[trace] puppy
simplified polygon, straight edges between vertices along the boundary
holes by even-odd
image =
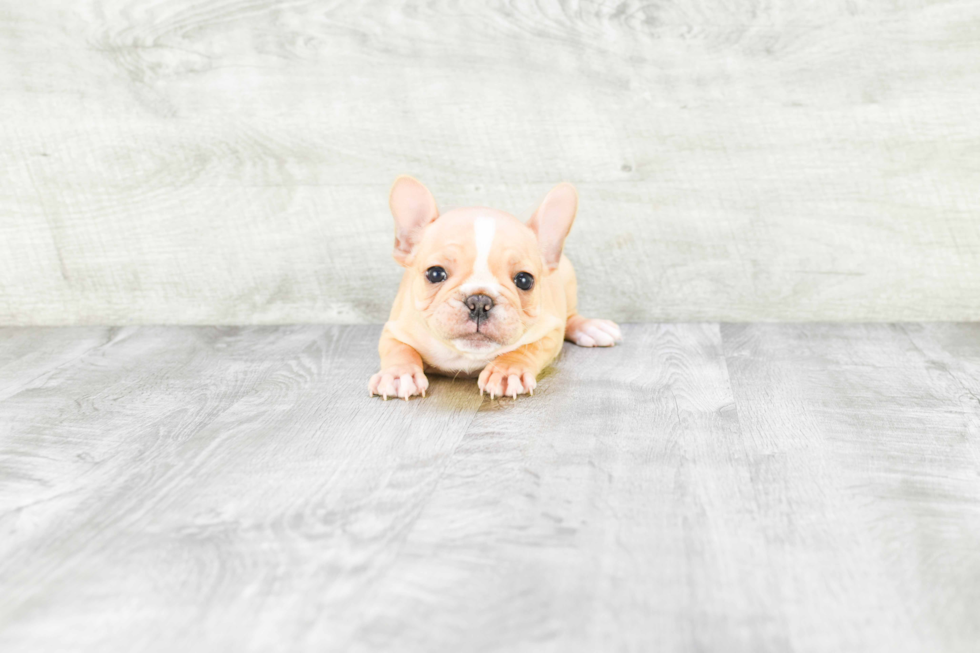
[[[572,184],[561,183],[550,191],[526,225],[508,213],[488,208],[459,208],[440,215],[431,192],[416,179],[401,175],[390,190],[389,204],[395,223],[394,259],[405,268],[399,290],[379,343],[381,370],[369,379],[369,394],[405,398],[425,394],[428,384],[425,372],[468,376],[478,373],[478,388],[492,397],[533,394],[538,374],[558,355],[564,338],[583,347],[611,346],[622,339],[619,327],[611,321],[585,318],[577,314],[576,280],[572,265],[561,251],[577,212],[578,196]]]

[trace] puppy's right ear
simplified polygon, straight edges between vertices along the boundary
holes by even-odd
[[[550,191],[527,223],[537,237],[543,258],[549,273],[556,270],[560,262],[564,243],[576,216],[578,204],[578,194],[572,184],[565,182],[556,186]]]
[[[430,192],[422,183],[410,176],[402,175],[395,180],[389,195],[389,204],[395,223],[395,244],[393,256],[400,265],[407,266],[411,264],[412,254],[420,239],[423,229],[439,216],[434,198]]]

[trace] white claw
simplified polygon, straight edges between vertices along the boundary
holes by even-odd
[[[426,395],[426,393],[425,389],[422,389],[422,395],[424,399]]]
[[[383,394],[383,400],[386,401],[387,401],[387,395],[385,394]]]
[[[493,401],[494,397],[494,395],[492,391],[490,393],[490,400]]]

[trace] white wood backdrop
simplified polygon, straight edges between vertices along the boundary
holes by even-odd
[[[568,249],[579,270],[584,311],[620,320],[980,320],[980,2],[966,1],[857,0],[455,1],[264,0],[46,1],[0,0],[0,324],[374,322],[384,320],[400,271],[390,258],[391,232],[385,194],[396,173],[412,173],[429,184],[443,207],[485,203],[525,216],[550,185],[564,178],[579,185],[582,209]]]

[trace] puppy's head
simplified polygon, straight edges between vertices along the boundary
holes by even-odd
[[[403,175],[394,182],[389,200],[396,231],[394,259],[408,270],[411,307],[423,318],[428,328],[436,337],[461,351],[474,354],[491,354],[502,347],[515,344],[541,318],[543,293],[547,290],[544,279],[558,268],[564,241],[572,225],[577,209],[577,194],[572,184],[560,184],[550,191],[526,225],[508,213],[488,208],[461,208],[440,215],[432,194],[417,180]]]

